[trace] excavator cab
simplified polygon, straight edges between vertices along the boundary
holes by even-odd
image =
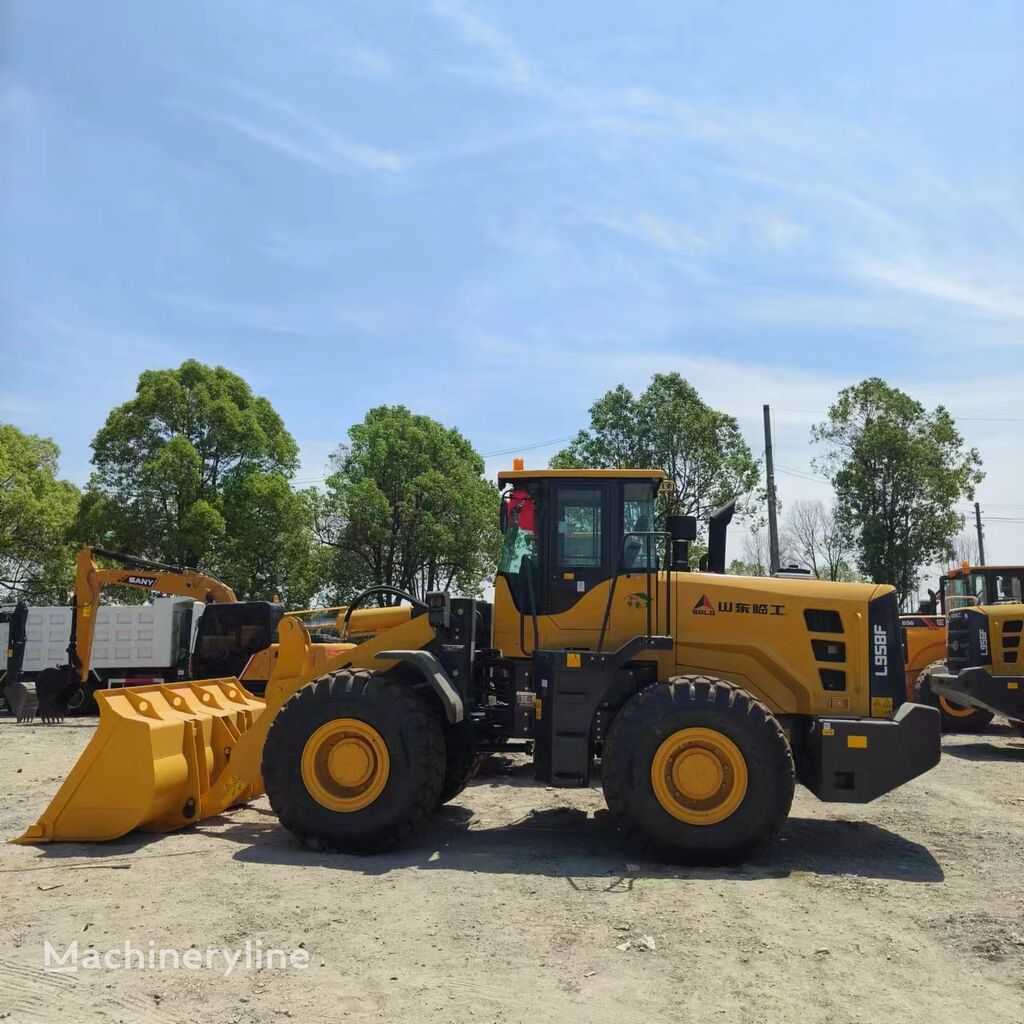
[[[284,615],[284,608],[279,602],[247,601],[234,603],[208,605],[199,620],[188,675],[195,679],[230,677],[242,679],[253,656],[270,648],[277,638],[277,629]],[[249,683],[250,690],[257,691]]]

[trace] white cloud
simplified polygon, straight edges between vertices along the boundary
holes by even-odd
[[[977,271],[957,273],[934,265],[889,262],[882,258],[862,258],[852,262],[850,269],[854,275],[869,283],[900,293],[958,307],[981,316],[998,319],[1024,320],[1024,286],[994,283],[986,274],[985,282],[977,280]]]
[[[325,171],[339,171],[351,166],[373,171],[398,172],[406,166],[405,158],[396,151],[356,141],[285,100],[238,82],[228,85],[232,92],[260,112],[260,119],[228,111],[198,112],[210,120],[223,125],[262,145],[290,158]]]
[[[482,52],[484,57],[490,62],[488,73],[517,88],[532,87],[539,84],[540,76],[529,60],[524,56],[511,38],[476,13],[461,0],[433,0],[432,7],[435,14],[451,23],[468,43]]]

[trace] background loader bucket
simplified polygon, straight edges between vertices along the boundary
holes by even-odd
[[[164,833],[193,822],[199,818],[202,798],[225,769],[234,746],[259,718],[266,706],[231,678],[95,692],[101,715],[96,733],[41,818],[14,842],[32,844],[56,841],[95,841],[118,838],[135,829]],[[242,803],[251,798],[259,780],[241,780],[234,803]]]

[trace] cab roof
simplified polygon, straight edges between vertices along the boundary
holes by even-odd
[[[527,470],[499,470],[498,477],[499,484],[506,482],[547,478],[570,479],[598,479],[613,480],[617,479],[661,481],[667,476],[661,469],[545,469]]]
[[[979,565],[970,565],[965,569],[961,565],[948,570],[945,575],[948,577],[954,577],[969,574],[997,571],[1007,572],[1008,571],[1020,573],[1024,571],[1024,566],[1020,565],[988,564],[983,566]]]

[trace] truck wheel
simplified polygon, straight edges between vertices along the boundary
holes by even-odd
[[[704,676],[684,676],[645,689],[628,700],[613,722],[606,741],[602,769],[603,788],[609,808],[627,836],[665,859],[693,863],[713,864],[740,861],[772,839],[788,815],[795,788],[795,766],[790,746],[779,724],[767,707],[748,693],[728,683]]]
[[[441,725],[434,708],[405,682],[363,670],[348,670],[324,677],[303,687],[284,703],[268,731],[262,759],[262,773],[270,803],[283,825],[308,847],[354,853],[371,853],[386,850],[400,841],[435,809],[444,779],[445,749]]]
[[[991,722],[994,716],[991,712],[959,704],[943,696],[935,694],[931,688],[928,670],[924,670],[918,679],[915,691],[916,702],[938,708],[940,715],[941,730],[945,733],[979,733],[984,731]]]

